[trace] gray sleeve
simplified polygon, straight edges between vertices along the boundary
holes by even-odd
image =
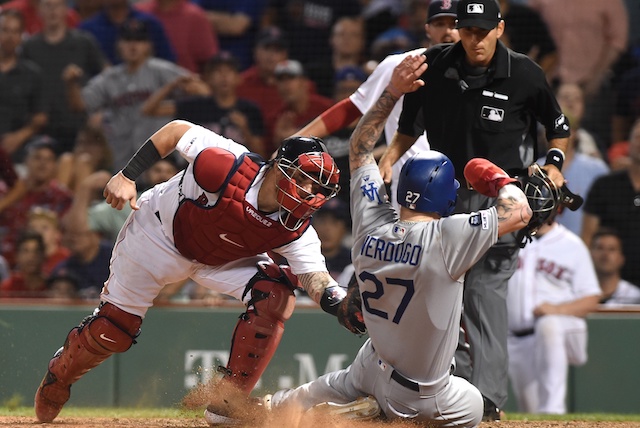
[[[441,221],[442,250],[444,259],[451,277],[457,280],[472,266],[476,263],[489,248],[497,242],[498,236],[498,228],[497,213],[494,207],[469,214],[458,214],[446,218]]]
[[[82,98],[88,112],[94,112],[107,106],[110,100],[108,95],[109,77],[110,73],[106,72],[103,72],[92,78],[82,89]],[[111,84],[115,86],[115,83]]]
[[[385,186],[376,164],[371,164],[360,167],[352,173],[350,183],[351,189],[350,198],[352,222],[352,235],[356,240],[369,231],[385,224],[394,223],[397,219],[397,214],[389,202]]]

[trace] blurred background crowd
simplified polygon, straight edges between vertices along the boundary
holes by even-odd
[[[119,170],[153,132],[172,119],[190,120],[244,145],[268,160],[282,139],[293,134],[331,106],[353,93],[387,55],[430,45],[424,27],[429,11],[429,0],[11,0],[0,4],[0,298],[46,298],[95,300],[109,274],[109,255],[129,211],[115,211],[102,200],[102,189],[113,173]],[[602,225],[614,229],[615,237],[606,249],[598,247],[594,263],[599,277],[614,275],[640,286],[640,25],[640,2],[634,0],[500,0],[506,31],[501,41],[514,50],[530,56],[542,67],[573,130],[564,170],[570,188],[588,199],[583,211],[562,213],[558,220],[594,249],[591,238]],[[347,154],[350,131],[345,129],[324,139],[333,155],[343,165],[342,191],[313,218],[331,274],[345,286],[350,274]],[[169,284],[159,299],[216,303],[222,300],[191,283]],[[181,159],[170,156],[145,173],[137,188],[142,191],[171,177],[185,166]],[[540,135],[540,153],[546,153],[544,135]]]

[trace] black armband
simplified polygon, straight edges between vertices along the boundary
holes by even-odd
[[[328,313],[332,315],[337,316],[339,305],[343,300],[346,296],[346,292],[343,288],[336,284],[332,286],[325,288],[320,300],[320,305],[323,310]]]
[[[162,158],[152,141],[149,139],[142,145],[122,170],[123,175],[130,180],[134,181],[145,171]]]
[[[553,165],[557,167],[561,172],[565,157],[563,151],[557,148],[551,148],[547,153],[545,165]]]

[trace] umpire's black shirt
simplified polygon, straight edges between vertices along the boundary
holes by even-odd
[[[468,66],[463,65],[465,52],[461,43],[436,45],[425,52],[428,68],[422,76],[425,85],[414,92],[405,95],[398,130],[401,134],[416,136],[415,124],[418,113],[422,108],[425,129],[431,148],[446,154],[452,161],[459,179],[468,160],[475,157],[486,158],[508,171],[517,172],[532,164],[537,157],[536,148],[536,120],[545,126],[547,139],[569,137],[569,126],[540,67],[526,56],[510,50],[499,40],[494,57],[486,72],[480,76],[467,76]]]

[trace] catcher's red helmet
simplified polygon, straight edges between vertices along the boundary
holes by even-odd
[[[277,199],[280,206],[279,215],[281,224],[290,231],[296,230],[316,211],[328,200],[336,195],[339,190],[339,170],[332,158],[328,153],[325,144],[317,137],[300,137],[296,136],[284,140],[275,159],[275,163],[284,176],[276,183],[277,191]]]

